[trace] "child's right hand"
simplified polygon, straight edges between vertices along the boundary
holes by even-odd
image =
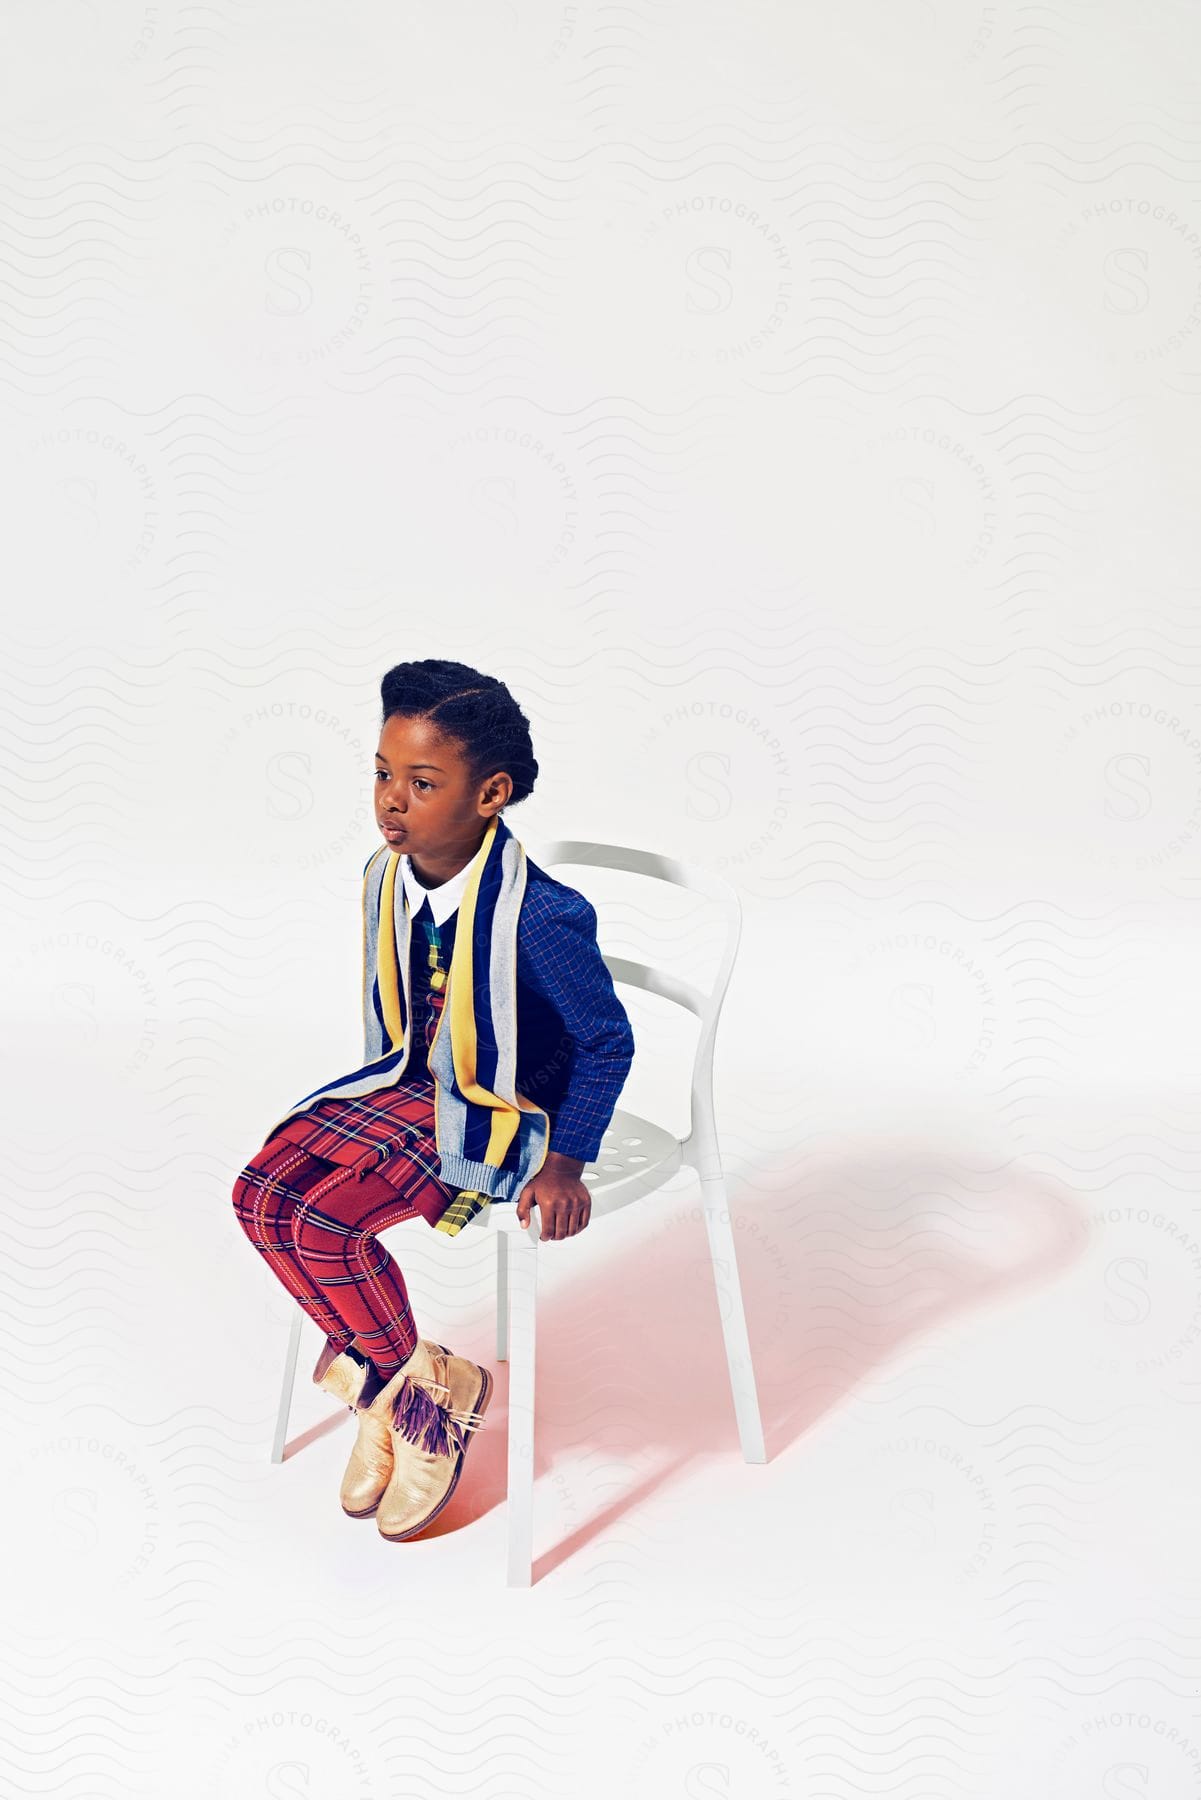
[[[525,1186],[517,1203],[517,1217],[523,1229],[528,1228],[533,1203],[537,1201],[540,1217],[540,1235],[543,1240],[556,1241],[576,1235],[589,1224],[591,1209],[591,1195],[577,1174],[562,1168],[549,1168],[545,1167]]]

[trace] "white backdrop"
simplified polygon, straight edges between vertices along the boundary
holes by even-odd
[[[3,1467],[14,1594],[4,1664],[3,1792],[84,1800],[593,1795],[1012,1800],[1201,1793],[1196,1426],[1201,1380],[1196,1011],[1201,790],[1196,553],[1201,323],[1201,33],[1187,4],[584,5],[7,2],[0,79],[0,444],[4,521],[8,1168]],[[267,1460],[291,1305],[237,1230],[231,1186],[273,1119],[358,1053],[358,900],[383,670],[413,656],[452,656],[504,677],[531,718],[540,782],[506,821],[531,852],[557,836],[652,848],[724,872],[741,890],[745,935],[718,1041],[717,1108],[771,1460],[740,1461],[696,1191],[680,1179],[646,1208],[541,1250],[535,1585],[504,1589],[504,1367],[493,1356],[490,1239],[392,1231],[422,1328],[492,1366],[501,1386],[443,1531],[396,1546],[337,1507],[350,1427],[306,1381],[319,1342],[305,1340],[294,1430],[314,1433],[282,1466]],[[597,901],[604,949],[698,971],[716,947],[711,918],[635,881],[559,870]],[[686,1131],[687,1028],[626,991],[640,1049],[623,1104]]]

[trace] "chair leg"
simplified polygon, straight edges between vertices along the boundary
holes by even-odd
[[[735,1242],[725,1182],[720,1172],[699,1171],[703,1205],[725,1345],[730,1382],[743,1458],[748,1463],[766,1463],[765,1443],[736,1256]]]
[[[498,1361],[507,1361],[509,1352],[509,1297],[508,1274],[508,1245],[509,1231],[497,1227],[494,1231],[496,1242],[496,1355]]]
[[[508,1422],[508,1549],[507,1586],[528,1588],[532,1582],[532,1533],[534,1458],[537,1239],[523,1231],[520,1242],[507,1251],[512,1330]]]
[[[285,1359],[284,1372],[275,1431],[270,1460],[277,1463],[283,1460],[292,1399],[294,1392],[295,1377],[304,1316],[298,1306],[294,1312]]]

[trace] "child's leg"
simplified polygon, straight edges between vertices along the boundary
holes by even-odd
[[[320,1291],[352,1331],[355,1343],[387,1381],[414,1352],[418,1337],[402,1272],[375,1236],[392,1225],[420,1214],[432,1222],[447,1206],[448,1190],[430,1174],[422,1160],[397,1153],[390,1158],[388,1179],[373,1170],[361,1175],[346,1167],[309,1192],[297,1204],[293,1219],[294,1249],[312,1287]]]
[[[294,1233],[295,1210],[306,1195],[334,1175],[341,1177],[348,1173],[285,1139],[272,1138],[241,1173],[232,1193],[235,1213],[247,1237],[282,1284],[320,1328],[336,1351],[353,1345],[356,1329],[339,1312],[336,1294],[332,1300],[313,1279],[297,1252]],[[397,1219],[412,1215],[399,1210]],[[364,1355],[371,1353],[362,1345]]]

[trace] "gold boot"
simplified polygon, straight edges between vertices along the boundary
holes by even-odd
[[[357,1407],[361,1398],[366,1402],[378,1389],[378,1381],[373,1365],[359,1362],[345,1351],[338,1352],[327,1337],[312,1377],[313,1383],[353,1409]],[[368,1393],[363,1394],[370,1375],[376,1377]]]
[[[393,1404],[410,1370],[422,1366],[419,1347],[384,1385],[373,1367],[374,1380],[364,1388],[358,1404],[358,1433],[341,1484],[340,1499],[344,1511],[353,1518],[365,1518],[374,1514],[393,1474],[394,1462],[391,1416]],[[442,1347],[427,1342],[426,1351],[436,1351]]]
[[[366,1517],[372,1515],[390,1477],[393,1464],[390,1434],[386,1415],[372,1409],[384,1386],[375,1364],[358,1362],[345,1351],[337,1352],[327,1338],[313,1374],[313,1383],[343,1402],[357,1414],[358,1428],[355,1444],[342,1479],[340,1497],[343,1510],[351,1517]]]
[[[393,1456],[389,1418],[388,1387],[384,1387],[369,1405],[359,1410],[357,1437],[341,1482],[340,1499],[344,1512],[352,1518],[365,1518],[374,1514],[393,1472]]]
[[[381,1535],[393,1542],[409,1538],[429,1524],[447,1504],[458,1482],[471,1434],[482,1427],[494,1384],[488,1370],[423,1338],[412,1356],[389,1385],[393,1471],[376,1509],[376,1522]]]

